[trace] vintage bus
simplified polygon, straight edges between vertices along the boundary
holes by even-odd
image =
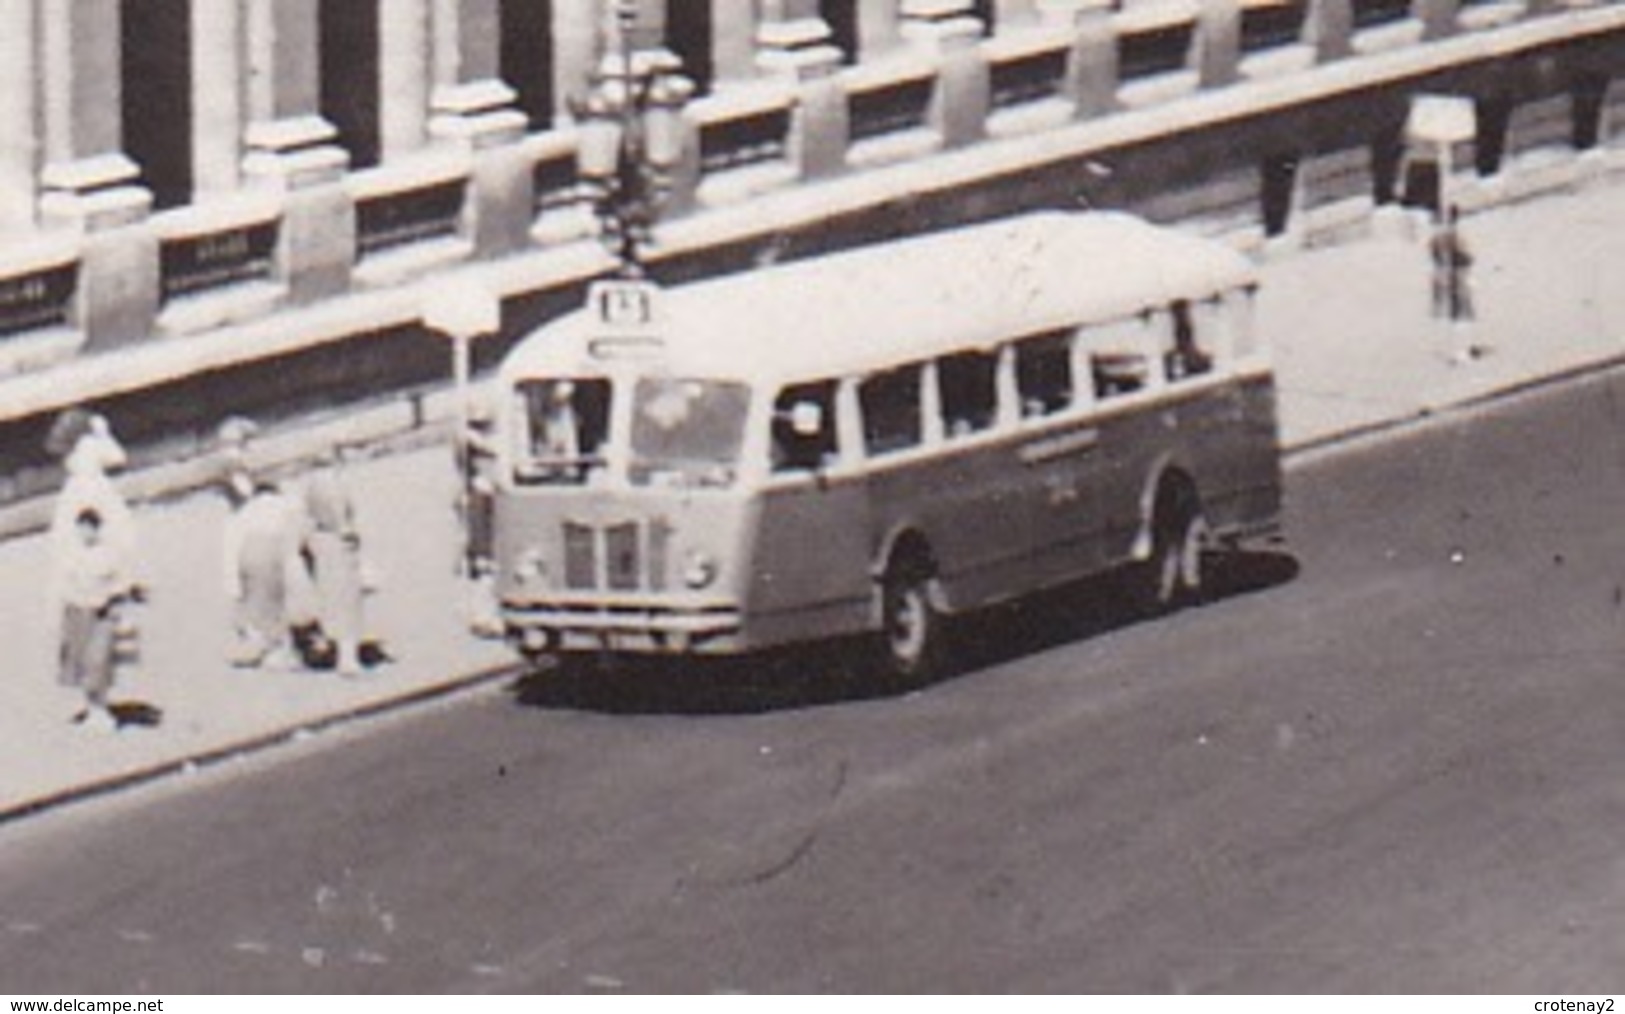
[[[1252,327],[1256,272],[1234,249],[1112,212],[1033,214],[667,289],[641,282],[598,282],[584,308],[536,330],[511,351],[496,379],[498,482],[495,516],[498,593],[509,638],[527,656],[612,652],[726,654],[867,631],[897,674],[921,675],[942,661],[944,621],[960,613],[1122,567],[1149,608],[1167,608],[1201,591],[1206,554],[1278,531],[1282,486],[1273,379],[1266,347]]]

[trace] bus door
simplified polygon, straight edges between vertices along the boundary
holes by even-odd
[[[1028,496],[1030,513],[1030,552],[1037,584],[1051,585],[1081,576],[1098,566],[1102,454],[1100,426],[1089,411],[1090,399],[1079,383],[1071,329],[1024,338],[1011,346],[1013,384],[1025,439],[1017,447],[1018,467]]]

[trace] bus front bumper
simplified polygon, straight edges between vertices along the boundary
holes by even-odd
[[[740,610],[733,608],[688,609],[633,607],[585,608],[506,603],[502,609],[508,636],[521,653],[528,655],[578,651],[607,651],[643,654],[730,653],[742,650]]]

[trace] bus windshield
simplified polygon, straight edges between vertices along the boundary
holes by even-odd
[[[522,381],[517,389],[524,426],[516,467],[516,480],[530,484],[583,484],[605,463],[601,449],[607,437],[610,407],[610,385],[608,380],[555,378]]]
[[[749,392],[743,384],[694,379],[644,378],[636,383],[633,401],[630,480],[634,485],[697,488],[719,488],[733,485],[745,429]]]

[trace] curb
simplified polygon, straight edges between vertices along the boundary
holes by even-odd
[[[156,781],[172,775],[192,772],[250,754],[295,742],[307,736],[327,731],[339,726],[395,712],[415,705],[452,697],[516,675],[518,665],[508,665],[467,674],[314,718],[310,721],[282,727],[241,741],[211,748],[179,758],[155,763],[56,791],[24,802],[0,807],[0,827],[52,809]]]
[[[1296,464],[1305,459],[1349,449],[1351,445],[1392,435],[1404,430],[1452,421],[1493,404],[1535,394],[1571,382],[1625,367],[1625,350],[1594,360],[1569,366],[1550,373],[1524,378],[1435,407],[1427,407],[1413,413],[1365,424],[1307,439],[1282,447],[1283,464]]]

